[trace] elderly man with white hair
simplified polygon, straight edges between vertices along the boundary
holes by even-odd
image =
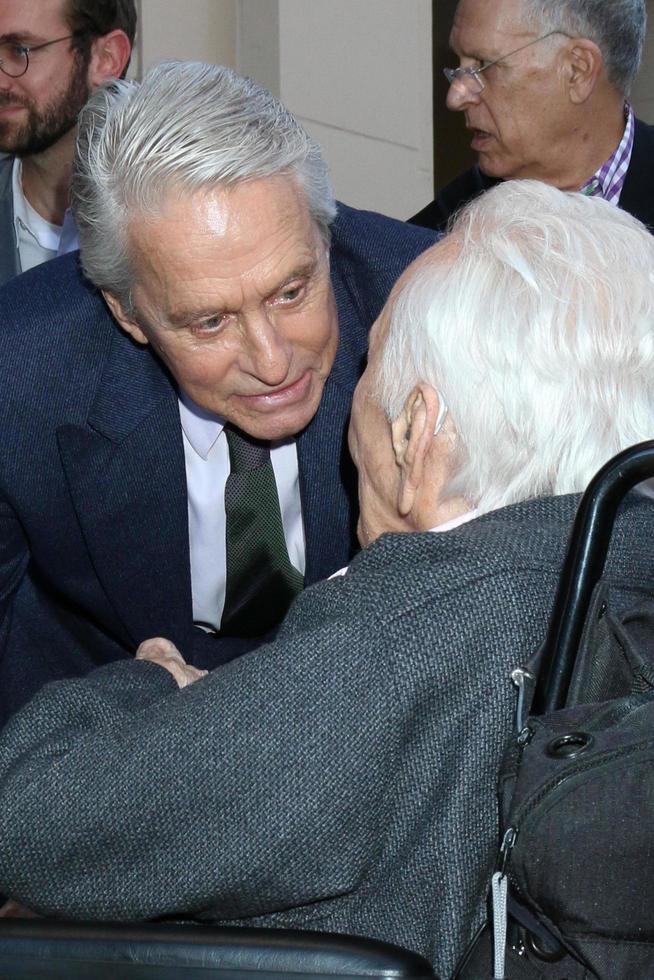
[[[359,474],[361,552],[343,574],[307,590],[295,601],[275,641],[201,678],[163,639],[146,643],[135,660],[111,663],[86,677],[48,685],[7,725],[0,742],[0,888],[31,909],[50,916],[121,920],[184,914],[207,921],[330,930],[383,938],[425,954],[445,979],[481,921],[496,842],[495,778],[503,744],[511,726],[514,699],[510,677],[541,642],[579,493],[608,457],[654,433],[654,241],[636,220],[609,205],[532,182],[507,183],[486,194],[462,213],[449,236],[418,259],[400,279],[372,333],[369,364],[355,394],[349,441]],[[615,586],[653,587],[651,547],[654,519],[649,502],[636,495],[626,506],[606,573]]]

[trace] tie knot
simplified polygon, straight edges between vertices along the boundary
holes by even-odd
[[[258,469],[267,464],[270,458],[270,446],[269,442],[256,439],[236,428],[231,425],[226,425],[225,430],[229,451],[231,472],[236,473]]]

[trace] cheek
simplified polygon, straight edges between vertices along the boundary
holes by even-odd
[[[236,368],[237,358],[233,351],[211,349],[208,345],[191,351],[184,351],[172,350],[163,346],[157,348],[160,355],[180,385],[186,388],[193,386],[198,387],[214,387],[225,383]]]

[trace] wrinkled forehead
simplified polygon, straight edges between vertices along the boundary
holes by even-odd
[[[316,252],[325,250],[325,244],[304,196],[293,179],[288,177],[272,177],[198,189],[189,189],[181,185],[168,187],[157,202],[144,211],[135,204],[128,207],[128,238],[132,261],[145,264],[159,251],[168,253],[189,248],[194,251],[217,250],[228,271],[231,262],[238,265],[243,261],[253,266],[279,255],[288,255],[291,261],[308,261]]]
[[[461,0],[456,10],[450,35],[450,46],[456,53],[472,55],[482,50],[490,56],[499,57],[505,50],[518,45],[532,34],[533,30],[528,20],[522,0]]]

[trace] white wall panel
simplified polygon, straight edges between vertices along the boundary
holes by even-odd
[[[332,182],[338,199],[350,205],[404,219],[422,208],[433,196],[433,173],[431,165],[421,168],[415,151],[407,147],[328,127],[299,117],[303,125],[326,150]]]
[[[236,13],[235,0],[141,0],[141,19],[140,42],[142,68],[146,69],[152,64],[166,59],[183,60],[195,60],[235,66],[236,56]]]
[[[431,41],[431,0],[141,0],[140,58],[135,59],[135,71],[167,58],[201,60],[229,65],[251,76],[277,94],[324,146],[337,195],[347,203],[406,218],[432,198],[433,180]]]
[[[347,203],[406,218],[433,197],[431,0],[279,0],[280,92],[282,100],[323,144],[338,196]]]

